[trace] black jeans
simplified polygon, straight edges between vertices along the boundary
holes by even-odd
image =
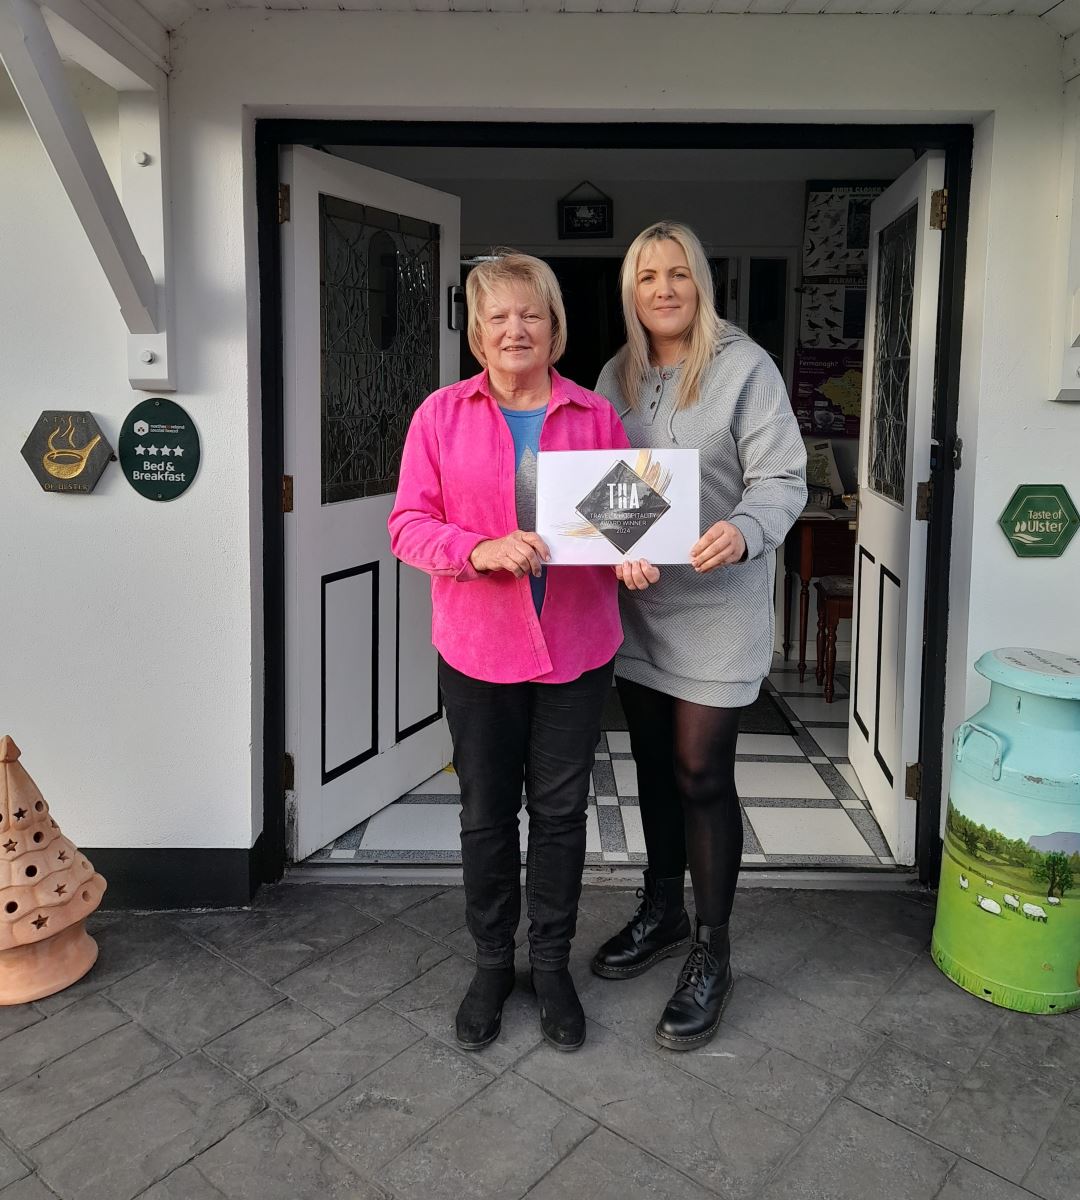
[[[461,842],[467,925],[476,944],[479,967],[510,966],[514,960],[514,937],[520,915],[519,815],[523,783],[529,822],[526,887],[531,962],[536,969],[558,969],[566,966],[575,929],[585,853],[588,784],[600,731],[602,707],[612,683],[612,663],[587,672],[569,683],[491,684],[460,673],[439,658],[439,679],[454,748],[453,759],[461,790]]]

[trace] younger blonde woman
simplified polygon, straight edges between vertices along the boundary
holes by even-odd
[[[716,314],[708,259],[698,237],[684,225],[662,221],[644,230],[632,243],[621,267],[621,290],[628,342],[604,368],[596,388],[614,404],[633,447],[696,448],[700,451],[702,536],[690,550],[691,566],[666,566],[658,583],[642,591],[628,578],[619,598],[625,639],[615,659],[615,672],[637,767],[640,810],[649,863],[638,910],[623,930],[599,948],[591,967],[604,978],[625,979],[641,973],[692,939],[683,897],[685,869],[689,863],[697,916],[690,952],[655,1031],[659,1044],[677,1050],[693,1049],[715,1034],[732,987],[728,926],[742,853],[743,827],[733,771],[741,710],[755,700],[773,654],[773,554],[805,504],[805,451],[783,382],[767,353]]]

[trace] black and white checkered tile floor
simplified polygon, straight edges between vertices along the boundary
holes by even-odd
[[[782,866],[882,868],[896,865],[847,759],[847,680],[837,672],[836,700],[826,705],[811,666],[802,684],[792,664],[779,663],[762,688],[791,728],[785,733],[740,732],[735,776],[743,807],[745,836],[743,864],[749,868]],[[459,864],[458,778],[448,767],[306,860],[307,864]],[[587,823],[587,864],[643,864],[647,860],[638,805],[636,773],[627,733],[610,729],[601,736],[592,777]],[[525,848],[529,818],[521,811],[521,846]]]

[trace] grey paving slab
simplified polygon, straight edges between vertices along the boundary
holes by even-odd
[[[449,955],[450,951],[427,936],[391,920],[362,935],[339,949],[279,981],[278,989],[306,1006],[333,1024],[340,1024],[407,983]]]
[[[1023,1179],[1024,1187],[1046,1200],[1074,1200],[1080,1187],[1080,1088],[1074,1090],[1049,1130],[1032,1164]]]
[[[342,897],[343,901],[349,903],[378,920],[384,920],[394,916],[417,904],[421,903],[444,890],[438,886],[418,885],[364,885],[360,884],[341,889],[348,894]]]
[[[24,1030],[19,1035],[6,1040],[0,1048],[0,1089],[5,1088],[126,1022],[130,1019],[114,1005],[99,996],[89,996]]]
[[[398,914],[398,920],[435,938],[445,937],[465,925],[465,904],[463,887],[454,887],[410,907]]]
[[[455,1045],[455,1017],[457,1009],[475,973],[475,964],[453,954],[419,977],[384,999],[383,1005],[404,1017],[427,1033],[450,1045]],[[528,988],[525,978],[519,977],[515,990],[504,1006],[501,1031],[497,1041],[470,1055],[479,1063],[495,1073],[504,1071],[542,1040],[535,998]]]
[[[769,1051],[768,1047],[738,1030],[725,1021],[710,1041],[693,1052],[674,1055],[652,1043],[650,1049],[674,1066],[714,1086],[733,1093],[738,1091],[739,1084]]]
[[[189,1163],[172,1172],[140,1195],[139,1200],[232,1200],[229,1196],[210,1183],[193,1164]]]
[[[16,1005],[0,1007],[0,1039],[4,1039],[13,1034],[29,1027],[42,1019],[44,1014],[38,1010],[38,1006],[31,1004]]]
[[[144,914],[136,918],[107,915],[111,918],[100,924],[91,919],[87,926],[99,947],[98,959],[87,975],[64,991],[36,1002],[35,1007],[45,1014],[56,1012],[83,997],[102,990],[160,958],[170,956],[186,949],[191,944],[171,920],[158,915]]]
[[[192,944],[181,951],[158,959],[110,987],[106,995],[144,1027],[181,1052],[193,1051],[277,1002],[280,997],[270,987],[211,952]]]
[[[830,1109],[761,1193],[761,1200],[930,1200],[937,1195],[955,1158],[933,1144],[848,1101],[840,1100]]]
[[[59,1059],[0,1093],[0,1129],[19,1147],[30,1147],[84,1113],[172,1063],[178,1057],[173,1051],[130,1022],[105,1034]]]
[[[599,1127],[545,1176],[527,1195],[527,1200],[629,1200],[709,1200],[714,1195],[668,1165],[603,1127]]]
[[[837,930],[835,925],[803,909],[782,901],[756,911],[748,905],[734,907],[730,923],[733,968],[771,983],[781,982],[803,958],[814,954],[818,945],[835,938]]]
[[[639,1047],[591,1023],[584,1048],[573,1054],[561,1054],[545,1044],[524,1059],[515,1070],[579,1110],[712,1189],[735,1200],[752,1195],[798,1140],[798,1135],[784,1125],[678,1069],[655,1055],[643,1055]]]
[[[990,1043],[990,1047],[1000,1053],[1031,1065],[1064,1072],[1075,1083],[1080,1083],[1080,1010],[1066,1014],[1043,1016],[1015,1013],[1008,1013]]]
[[[810,911],[838,925],[897,948],[915,953],[929,947],[934,915],[932,897],[921,891],[914,895],[895,892],[851,892],[808,889],[792,892],[792,904]]]
[[[844,1089],[845,1081],[780,1050],[769,1048],[729,1089],[732,1094],[746,1101],[755,1108],[801,1131],[808,1131],[823,1114],[829,1105]],[[704,1049],[711,1051],[716,1038]]]
[[[625,980],[610,980],[594,975],[588,970],[581,972],[578,978],[579,995],[588,1017],[622,1036],[653,1046],[655,1026],[677,982],[679,972],[686,954],[681,950],[678,955],[662,961],[641,976]]]
[[[4,1188],[15,1181],[21,1179],[29,1173],[30,1169],[10,1147],[0,1142],[0,1188]]]
[[[279,913],[272,910],[256,910],[248,908],[217,911],[176,914],[173,918],[176,927],[185,937],[205,943],[219,950],[228,950],[258,938],[272,937],[280,921]]]
[[[4,1200],[56,1200],[56,1194],[46,1187],[36,1175],[30,1175],[0,1191],[0,1197]]]
[[[970,1068],[1005,1020],[1005,1012],[963,991],[943,975],[927,953],[916,957],[900,979],[861,1022],[864,1028],[886,1035],[909,1048],[936,1058],[960,1071]]]
[[[390,1163],[378,1176],[402,1200],[517,1200],[588,1135],[596,1124],[524,1079],[511,1074],[490,1085],[435,1126]]]
[[[1062,1107],[1069,1090],[1068,1080],[1060,1073],[1024,1065],[988,1050],[964,1077],[955,1094],[929,1129],[928,1136],[941,1145],[1016,1183],[1021,1183]]]
[[[422,1033],[409,1022],[379,1006],[374,1006],[309,1045],[301,1051],[255,1077],[253,1085],[289,1114],[301,1118],[341,1094],[365,1076],[423,1037]]]
[[[237,1079],[199,1054],[187,1057],[81,1117],[35,1147],[32,1153],[44,1181],[65,1200],[128,1200],[215,1142],[263,1108],[263,1101]]]
[[[974,1164],[958,1159],[936,1200],[1031,1200],[1032,1193]],[[1075,1197],[1075,1190],[1069,1195]]]
[[[759,980],[745,976],[737,979],[724,1017],[725,1021],[750,1036],[840,1077],[849,1078],[856,1073],[880,1041],[880,1037],[813,1006]]]
[[[290,1057],[331,1031],[334,1027],[292,1000],[284,999],[273,1007],[262,1012],[208,1044],[206,1050],[211,1057],[244,1077],[251,1078]]]
[[[161,1184],[144,1193],[145,1200],[209,1200],[226,1197],[230,1200],[377,1200],[381,1193],[369,1183],[365,1182],[301,1127],[280,1114],[269,1110],[248,1121]]]
[[[350,941],[374,926],[376,920],[353,907],[327,897],[318,904],[303,907],[292,913],[282,909],[262,910],[249,914],[257,921],[269,918],[272,924],[253,938],[219,946],[220,952],[233,962],[268,982],[275,982],[328,952]]]
[[[861,1105],[917,1132],[925,1133],[955,1093],[963,1076],[962,1072],[936,1057],[927,1057],[887,1039],[871,1055],[866,1064],[847,1089],[846,1094]]]
[[[912,961],[912,954],[846,929],[841,935],[816,940],[803,959],[782,978],[781,983],[785,991],[820,1008],[854,1022],[860,1021],[889,990]]]
[[[304,1119],[303,1125],[366,1176],[384,1166],[417,1137],[492,1081],[492,1075],[434,1039],[426,1038],[372,1073],[335,1100]]]

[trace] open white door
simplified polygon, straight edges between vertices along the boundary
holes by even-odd
[[[394,500],[402,444],[413,412],[427,394],[458,377],[458,334],[448,329],[449,288],[459,281],[460,233],[458,198],[312,150],[293,148],[283,154],[282,177],[289,190],[290,216],[283,226],[285,472],[292,477],[293,510],[286,518],[286,739],[294,764],[292,858],[306,857],[442,768],[452,750],[438,692],[435,650],[430,645],[430,580],[391,557],[386,522]]]
[[[912,864],[915,856],[916,801],[908,785],[908,767],[917,763],[921,704],[927,525],[919,510],[920,487],[929,481],[937,317],[942,234],[931,227],[932,195],[944,186],[944,156],[928,153],[899,178],[871,205],[864,371],[858,484],[859,508],[855,569],[852,669],[848,755],[897,863]]]

